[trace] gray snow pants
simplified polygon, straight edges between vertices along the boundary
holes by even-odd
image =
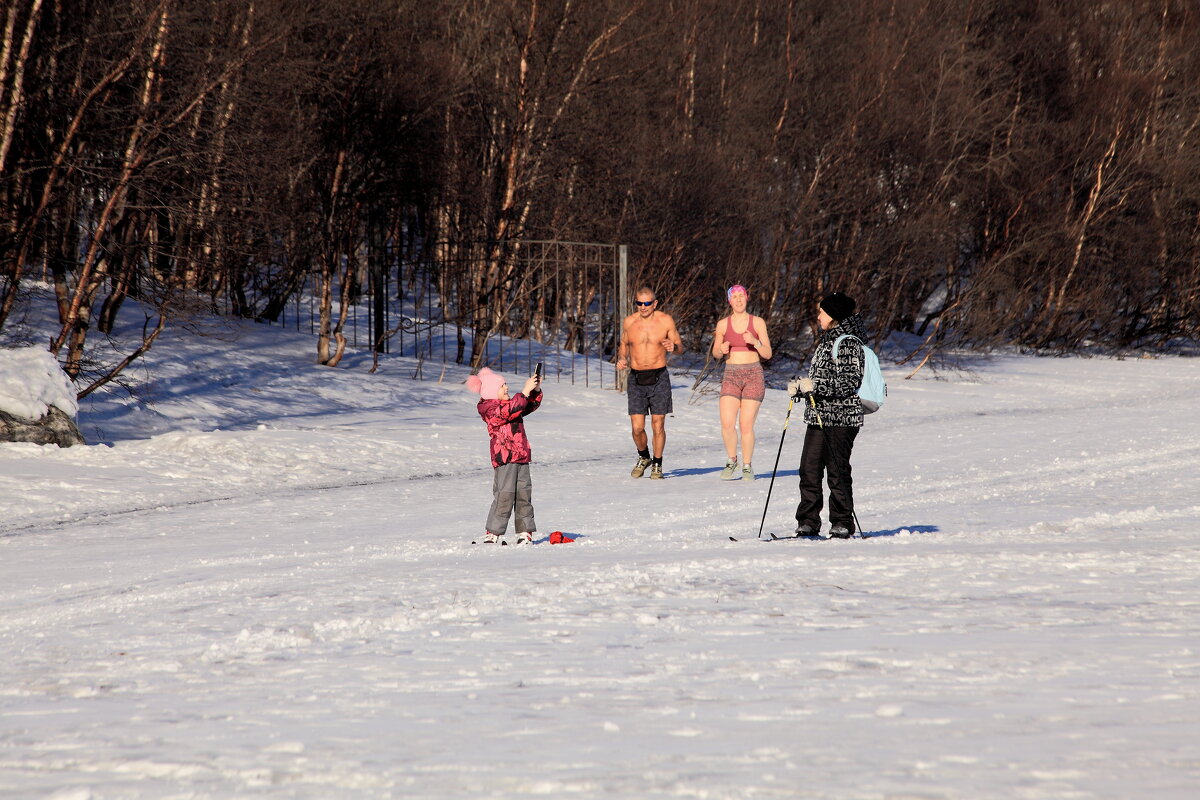
[[[485,527],[488,532],[503,535],[506,531],[510,514],[515,517],[515,527],[517,533],[536,531],[532,501],[532,484],[529,464],[505,464],[494,469],[493,494],[494,496]]]

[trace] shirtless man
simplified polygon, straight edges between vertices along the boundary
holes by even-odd
[[[627,386],[628,412],[631,420],[633,440],[638,451],[638,459],[630,474],[635,478],[641,477],[649,466],[651,479],[663,479],[662,458],[665,442],[665,416],[673,410],[670,380],[666,367],[667,353],[682,352],[682,343],[672,316],[657,310],[656,294],[648,287],[643,287],[636,292],[636,311],[624,319],[622,336],[616,365],[618,370],[631,369]],[[653,433],[654,457],[650,457],[645,422],[647,412],[651,417]]]

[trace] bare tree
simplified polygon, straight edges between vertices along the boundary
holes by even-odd
[[[430,289],[422,299],[458,327],[457,358],[479,364],[496,333],[537,336],[556,309],[581,320],[591,297],[583,283],[555,295],[540,284],[522,256],[531,238],[630,243],[634,279],[657,287],[687,338],[707,336],[729,282],[748,283],[783,352],[800,357],[811,340],[812,305],[833,287],[859,295],[876,334],[909,330],[923,341],[912,356],[922,363],[947,344],[984,348],[1008,344],[1047,350],[1160,346],[1196,333],[1200,314],[1200,53],[1200,12],[1190,0],[1003,2],[999,0],[777,0],[597,0],[367,0],[349,5],[331,0],[80,0],[76,3],[12,0],[0,17],[0,328],[32,276],[48,275],[61,316],[49,345],[88,392],[108,383],[174,319],[204,307],[269,322],[304,295],[318,308],[317,362],[341,364],[350,310],[372,294],[374,347],[383,345],[383,274]],[[145,314],[141,343],[101,359],[89,332],[115,332],[134,299]]]

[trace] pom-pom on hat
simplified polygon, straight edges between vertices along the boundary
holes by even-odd
[[[466,383],[471,390],[480,394],[481,398],[487,400],[498,399],[501,387],[507,382],[504,377],[484,366],[477,374],[468,377]]]
[[[840,323],[852,315],[857,307],[853,299],[839,292],[833,292],[822,299],[819,305],[826,313],[836,321]]]

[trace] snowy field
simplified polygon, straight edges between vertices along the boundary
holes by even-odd
[[[368,355],[354,354],[336,371],[314,366],[312,338],[248,325],[235,341],[163,339],[142,368],[139,402],[118,391],[80,403],[79,422],[89,447],[0,446],[0,798],[93,798],[1197,798],[1200,784],[1200,359],[990,358],[942,375],[888,370],[890,400],[859,437],[854,459],[861,541],[742,542],[757,530],[788,401],[780,390],[770,391],[758,420],[757,482],[724,482],[716,400],[677,378],[662,482],[627,477],[634,458],[621,394],[550,381],[542,409],[528,419],[539,542],[534,548],[475,546],[491,496],[486,437],[458,367],[438,381],[412,381],[413,361],[392,358],[370,376]],[[768,531],[792,531],[802,427],[793,416],[766,522]],[[579,537],[575,544],[548,545],[554,529]]]

